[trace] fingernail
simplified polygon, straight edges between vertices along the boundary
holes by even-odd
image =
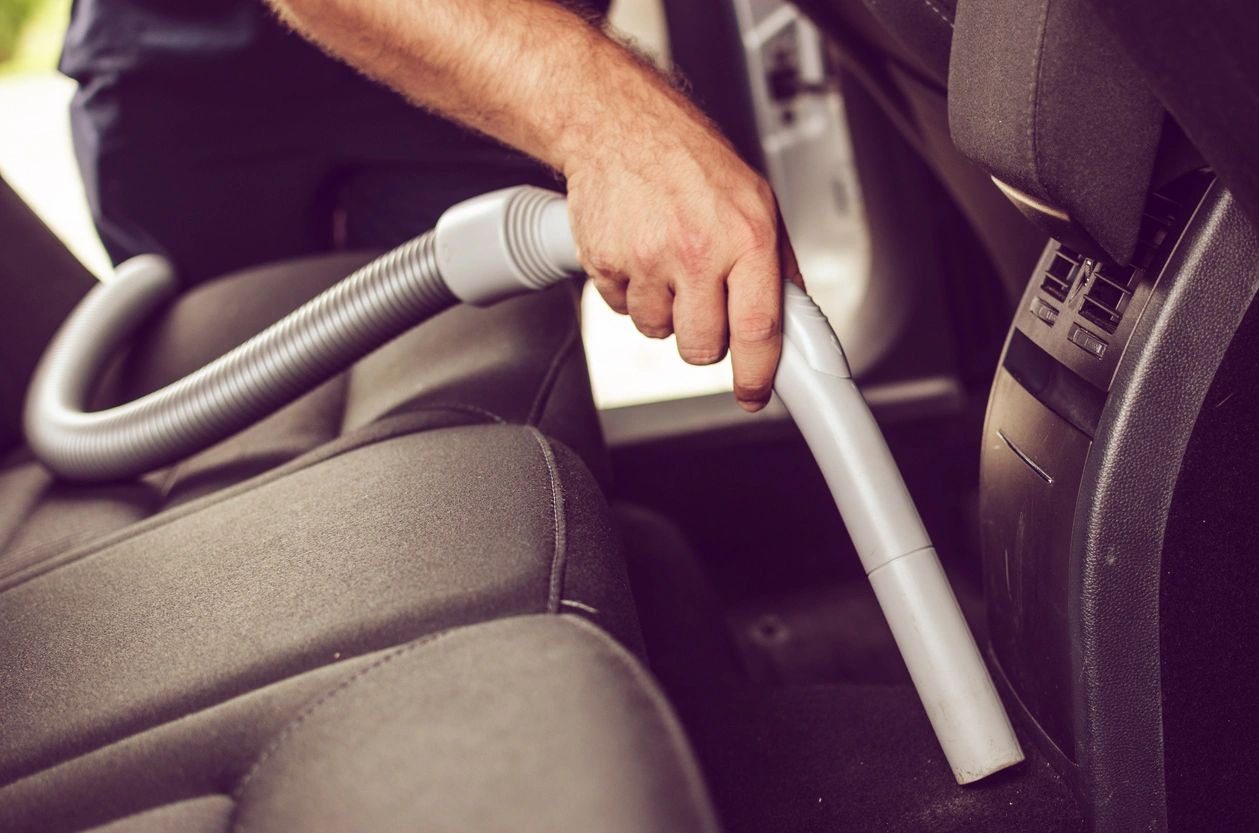
[[[739,400],[738,403],[740,407],[749,413],[753,413],[757,412],[765,407],[766,403],[765,401],[748,400]]]

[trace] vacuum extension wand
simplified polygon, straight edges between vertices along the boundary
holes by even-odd
[[[851,377],[844,352],[827,319],[804,291],[789,283],[785,286],[783,350],[773,387],[793,417],[824,476],[957,782],[966,785],[1023,760],[1023,755],[1007,715],[910,494],[872,413]]]
[[[68,480],[99,481],[132,476],[175,461],[239,431],[310,390],[401,333],[458,302],[482,305],[560,282],[580,271],[563,196],[541,189],[522,187],[485,194],[447,210],[435,229],[373,261],[240,346],[188,376],[138,400],[103,411],[86,412],[86,403],[107,359],[155,309],[174,295],[177,284],[169,262],[149,254],[120,265],[116,278],[93,289],[68,318],[45,352],[28,392],[24,420],[28,445],[49,468]],[[774,386],[808,442],[849,531],[956,780],[968,784],[1022,760],[1022,753],[991,679],[884,438],[852,379],[840,344],[825,317],[802,289],[785,285],[783,351]]]

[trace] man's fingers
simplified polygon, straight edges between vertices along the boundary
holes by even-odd
[[[746,411],[757,411],[769,401],[781,347],[781,320],[782,282],[779,269],[778,247],[751,252],[736,261],[727,279],[730,345],[733,367],[735,397]]]
[[[719,275],[694,277],[678,281],[673,308],[673,320],[676,336],[678,353],[685,362],[695,365],[709,365],[719,361],[725,356],[727,337],[727,303],[724,276]]]
[[[626,282],[605,275],[591,273],[591,279],[600,295],[612,310],[623,315],[628,313]]]
[[[628,312],[640,332],[651,338],[665,338],[673,333],[673,293],[668,287],[658,283],[650,284],[641,278],[630,282],[627,293]]]

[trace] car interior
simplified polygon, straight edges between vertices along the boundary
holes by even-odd
[[[909,670],[810,445],[780,400],[749,416],[726,393],[597,409],[582,337],[579,281],[484,306],[454,305],[222,442],[139,476],[79,484],[53,473],[24,437],[23,402],[46,346],[97,280],[2,179],[0,202],[0,826],[5,831],[813,831],[1101,833],[1259,830],[1259,605],[1259,519],[1253,497],[1259,450],[1248,416],[1259,403],[1259,159],[1259,12],[1220,0],[798,0],[669,0],[663,4],[672,61],[696,101],[775,187],[804,268],[864,246],[869,278],[852,315],[831,316],[858,385],[892,451],[1016,732],[1024,760],[967,785],[954,776]],[[193,287],[164,306],[107,362],[91,404],[102,410],[156,391],[229,352],[382,254],[349,251],[251,267]],[[826,224],[839,205],[865,218],[859,244]]]

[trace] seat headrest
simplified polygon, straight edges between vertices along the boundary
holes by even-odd
[[[1089,253],[1126,264],[1133,254],[1166,114],[1137,69],[1084,0],[958,0],[947,85],[950,134],[961,152],[984,167],[1022,210],[1052,233]]]

